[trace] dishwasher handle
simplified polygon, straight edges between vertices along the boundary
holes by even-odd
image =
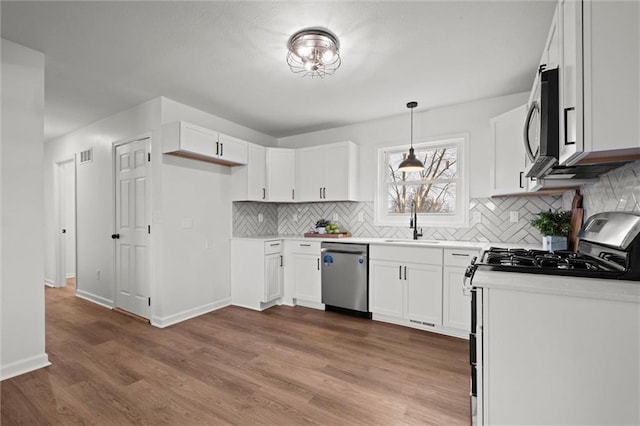
[[[339,253],[344,254],[359,255],[365,257],[367,257],[367,253],[362,251],[351,251],[332,249],[325,248],[321,249],[321,254],[330,253]]]

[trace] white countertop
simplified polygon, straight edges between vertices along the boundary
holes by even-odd
[[[609,279],[590,278],[559,275],[536,274],[487,270],[479,268],[475,273],[471,282],[473,287],[551,294],[563,296],[581,297],[640,303],[640,282]]]
[[[234,237],[231,239],[240,240],[255,240],[259,241],[282,240],[305,241],[351,243],[389,245],[440,248],[469,249],[483,250],[491,246],[509,248],[522,248],[540,249],[540,245],[494,242],[464,241],[434,240],[423,239],[415,240],[409,239],[387,238],[351,237],[336,238],[328,237],[306,237],[299,235],[265,235],[267,236],[243,237]]]

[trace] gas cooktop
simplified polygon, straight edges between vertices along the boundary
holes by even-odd
[[[514,272],[592,277],[603,278],[617,278],[623,271],[607,262],[590,256],[570,251],[556,251],[552,252],[540,250],[533,250],[521,248],[511,249],[492,247],[485,251],[478,265],[491,270]]]
[[[522,248],[512,249],[493,247],[484,252],[479,262],[473,261],[467,271],[467,277],[471,277],[477,268],[486,270],[525,273],[573,276],[582,277],[640,281],[640,215],[620,212],[607,212],[593,215],[586,222],[579,234],[580,240],[577,252],[567,251],[554,251],[530,250]]]

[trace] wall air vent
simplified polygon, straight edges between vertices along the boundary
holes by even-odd
[[[80,164],[88,163],[93,161],[93,147],[88,149],[80,152]]]

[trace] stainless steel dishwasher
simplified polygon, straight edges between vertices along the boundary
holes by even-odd
[[[326,310],[343,312],[371,318],[368,305],[368,244],[325,242],[321,244],[322,270],[321,268],[322,299]]]

